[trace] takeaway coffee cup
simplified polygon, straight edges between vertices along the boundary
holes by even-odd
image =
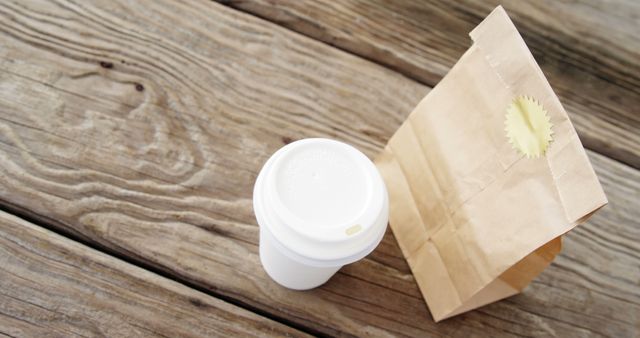
[[[357,261],[372,252],[382,239],[388,223],[388,198],[385,185],[374,164],[362,153],[350,145],[329,139],[311,138],[290,143],[279,150],[267,161],[259,174],[254,187],[253,206],[260,229],[260,257],[263,267],[271,278],[287,288],[302,290],[316,287],[324,283],[344,265]]]

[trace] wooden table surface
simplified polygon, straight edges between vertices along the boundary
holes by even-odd
[[[495,7],[496,0],[439,1],[327,0],[273,1],[148,1],[10,0],[0,3],[0,335],[12,337],[73,336],[373,336],[594,336],[631,337],[640,335],[640,3],[632,0],[502,2],[568,111],[608,197],[610,204],[566,237],[563,251],[556,261],[521,294],[435,324],[390,230],[371,256],[344,268],[323,287],[304,292],[289,291],[273,283],[261,268],[258,255],[258,231],[251,204],[253,182],[263,163],[276,149],[294,140],[318,135],[351,143],[373,158],[421,98],[439,81],[471,43],[467,33]]]

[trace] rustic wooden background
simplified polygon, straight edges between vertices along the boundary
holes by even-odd
[[[349,142],[373,158],[418,101],[431,89],[471,44],[467,33],[493,9],[498,1],[268,0],[244,1],[148,1],[17,0],[0,2],[0,336],[306,336],[594,336],[631,337],[640,335],[640,5],[634,0],[589,1],[502,1],[569,113],[611,203],[588,222],[566,236],[564,252],[524,293],[435,325],[391,232],[387,233],[380,247],[368,258],[342,269],[327,285],[306,293],[287,290],[273,283],[261,268],[258,256],[258,231],[251,205],[252,185],[261,166],[271,153],[290,141],[315,135]]]

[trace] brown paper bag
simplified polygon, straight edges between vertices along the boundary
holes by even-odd
[[[390,197],[390,224],[435,320],[440,320],[518,293],[554,259],[561,249],[561,236],[584,221],[607,201],[578,137],[566,113],[527,47],[503,9],[499,6],[470,34],[474,43],[445,77],[419,104],[393,136],[375,161],[386,182]],[[553,137],[546,152],[538,158],[528,158],[511,146],[505,132],[505,112],[510,103],[521,94],[533,97],[544,107],[552,124]]]

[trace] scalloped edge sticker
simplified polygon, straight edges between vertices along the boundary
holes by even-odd
[[[552,126],[549,115],[542,105],[536,99],[523,95],[515,98],[507,108],[505,120],[505,127],[506,135],[513,148],[528,158],[537,158],[545,154],[552,139]]]

